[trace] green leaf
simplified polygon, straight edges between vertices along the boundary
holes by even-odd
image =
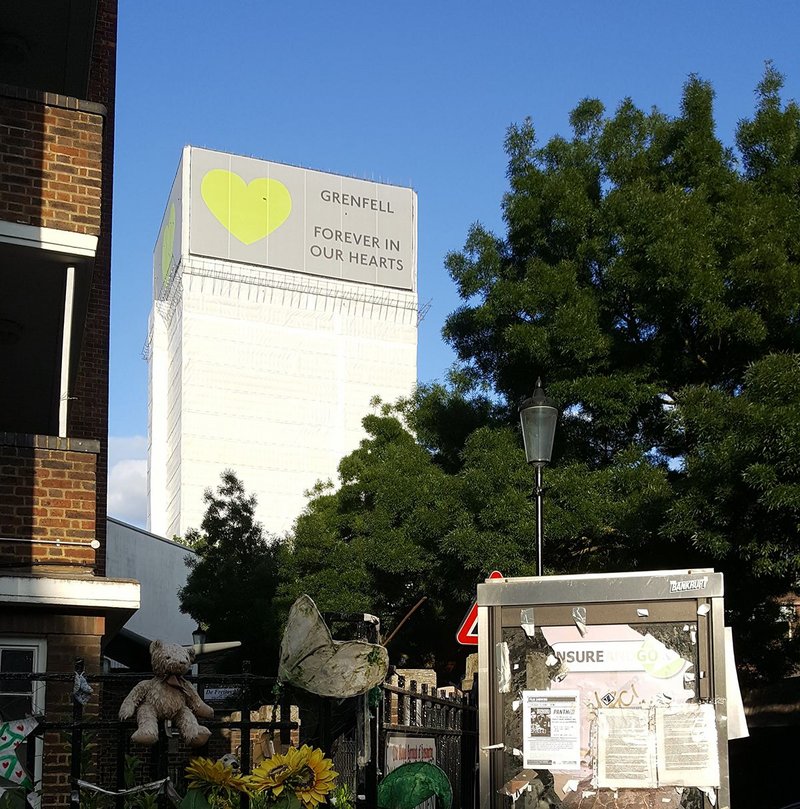
[[[210,804],[202,790],[198,789],[189,789],[180,804],[180,809],[211,809]]]
[[[273,804],[276,809],[302,809],[302,803],[293,792],[287,791],[285,790]]]

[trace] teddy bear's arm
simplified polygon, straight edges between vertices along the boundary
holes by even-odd
[[[132,718],[140,704],[143,702],[151,684],[151,680],[145,680],[138,683],[125,698],[120,707],[118,716],[120,720],[127,720]]]
[[[186,693],[186,702],[188,707],[198,716],[202,718],[213,718],[214,714],[214,710],[201,699],[194,687],[190,686]]]

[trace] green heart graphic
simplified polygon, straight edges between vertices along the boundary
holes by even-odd
[[[202,178],[201,195],[211,213],[230,233],[245,245],[249,245],[264,238],[283,224],[290,214],[292,205],[291,197],[285,185],[275,179],[257,178],[247,184],[235,173],[220,169],[213,169]]]
[[[168,220],[163,230],[161,252],[161,263],[162,285],[166,285],[170,270],[173,256],[175,227],[176,223],[175,204],[170,205]]]

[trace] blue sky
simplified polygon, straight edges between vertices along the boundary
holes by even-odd
[[[414,187],[419,203],[419,301],[431,307],[420,326],[418,364],[420,381],[442,378],[454,358],[439,334],[445,317],[460,304],[442,263],[447,251],[461,248],[470,224],[477,220],[501,232],[500,202],[506,187],[503,140],[507,125],[531,116],[540,139],[567,132],[568,113],[582,97],[597,97],[612,111],[628,95],[640,106],[677,114],[682,85],[692,72],[711,82],[716,90],[716,116],[720,138],[732,144],[736,122],[753,111],[753,91],[768,58],[786,75],[785,97],[800,99],[800,5],[794,0],[765,3],[725,0],[651,2],[626,0],[453,2],[320,2],[316,1],[211,3],[206,0],[120,0],[112,273],[109,514],[143,525],[147,418],[147,365],[141,356],[151,304],[152,250],[183,145],[190,144]]]

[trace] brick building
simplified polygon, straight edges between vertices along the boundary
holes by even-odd
[[[99,668],[103,645],[139,605],[139,583],[107,577],[105,568],[110,267],[116,23],[116,0],[10,0],[4,4],[0,64],[0,352],[4,393],[0,397],[0,671],[69,671],[80,656],[90,672]],[[52,713],[69,705],[69,689],[0,681],[0,718],[15,719],[25,712]],[[43,779],[45,805],[67,804],[70,762],[53,738],[38,746],[36,770]]]

